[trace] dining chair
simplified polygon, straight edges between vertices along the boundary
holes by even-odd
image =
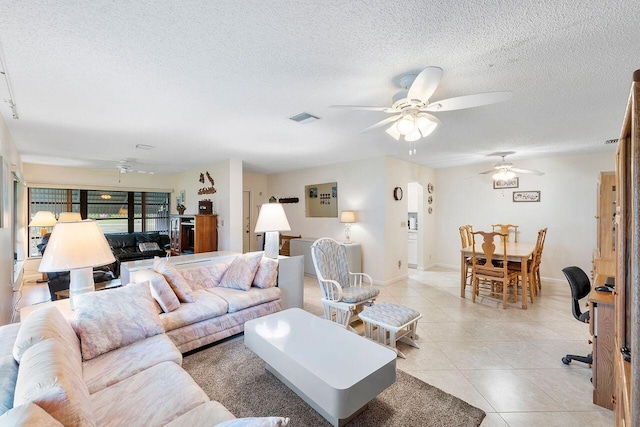
[[[493,224],[492,227],[492,231],[497,231],[502,234],[506,234],[506,241],[509,241],[509,233],[512,228],[514,232],[514,242],[517,243],[518,241],[518,227],[517,225],[509,224]]]
[[[473,230],[472,225],[462,225],[459,229],[461,240],[462,247],[463,249],[471,245],[473,241],[472,235],[471,234]],[[465,276],[465,290],[467,285],[471,285],[471,259],[466,257],[465,262],[466,269]]]
[[[501,233],[495,232],[487,232],[479,231],[477,232],[472,232],[472,282],[473,286],[472,301],[475,302],[476,298],[479,294],[480,290],[486,291],[491,297],[502,297],[502,307],[506,309],[510,288],[512,291],[512,297],[517,301],[517,293],[518,273],[509,269],[507,263],[494,258],[497,249],[501,251],[502,260],[507,260],[507,236]],[[482,239],[482,252],[476,252],[475,246],[477,237]],[[500,248],[496,247],[495,240],[496,236],[500,237]]]
[[[548,228],[544,228],[538,231],[538,237],[535,250],[532,264],[531,275],[532,278],[531,283],[535,286],[532,286],[536,294],[541,293],[541,282],[540,267],[544,245],[546,239],[547,229]]]

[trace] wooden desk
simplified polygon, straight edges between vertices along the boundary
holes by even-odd
[[[527,310],[527,293],[529,278],[528,265],[527,261],[532,255],[535,248],[535,243],[523,243],[507,242],[507,261],[511,261],[520,262],[523,281],[522,288],[522,308]],[[465,279],[466,273],[465,258],[472,256],[473,250],[472,245],[461,249],[461,297],[465,299]],[[495,259],[502,260],[503,258],[501,247],[496,246],[496,253],[494,253]],[[481,242],[475,245],[475,253],[483,253]]]
[[[603,285],[608,276],[601,274],[596,274],[592,289],[588,297],[590,314],[590,331],[593,338],[593,351],[592,382],[594,387],[592,403],[613,410],[613,405],[611,398],[614,393],[614,370],[615,338],[615,300],[613,292],[608,293],[596,291],[595,287]]]

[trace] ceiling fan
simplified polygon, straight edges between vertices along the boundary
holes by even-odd
[[[516,177],[516,173],[537,175],[539,176],[544,175],[544,172],[531,169],[515,168],[512,163],[506,162],[505,157],[508,155],[514,154],[514,152],[501,152],[488,155],[490,156],[498,156],[502,158],[500,162],[495,164],[493,169],[479,173],[482,175],[493,173],[492,178],[495,180],[510,180]]]
[[[126,159],[122,160],[120,160],[116,165],[116,170],[118,170],[119,174],[125,174],[134,172],[138,173],[147,174],[155,174],[153,173],[155,172],[142,170],[134,169],[130,161]]]
[[[404,89],[396,94],[393,98],[393,103],[391,107],[360,106],[354,105],[334,105],[330,107],[384,112],[393,115],[361,131],[360,134],[383,126],[390,125],[385,131],[398,141],[403,140],[410,142],[409,155],[416,154],[415,141],[432,133],[442,122],[430,112],[458,110],[492,104],[508,100],[512,97],[512,92],[491,92],[455,97],[432,102],[430,98],[436,90],[442,77],[443,72],[442,68],[430,66],[424,69],[418,74],[408,74],[400,77],[400,84]]]

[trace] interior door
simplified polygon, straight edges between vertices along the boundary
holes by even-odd
[[[250,242],[251,244],[251,222],[250,201],[251,191],[243,191],[243,225],[244,229],[243,236],[243,253],[251,252]]]

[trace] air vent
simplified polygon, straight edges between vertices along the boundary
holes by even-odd
[[[289,118],[289,119],[299,123],[307,123],[311,122],[315,120],[319,120],[320,118],[311,114],[304,112],[303,112],[290,117]]]
[[[604,143],[605,145],[616,144],[618,143],[618,139],[609,139],[611,140],[606,140]]]
[[[150,150],[154,148],[155,148],[155,146],[144,144],[136,144],[135,147],[136,149],[145,150]]]

